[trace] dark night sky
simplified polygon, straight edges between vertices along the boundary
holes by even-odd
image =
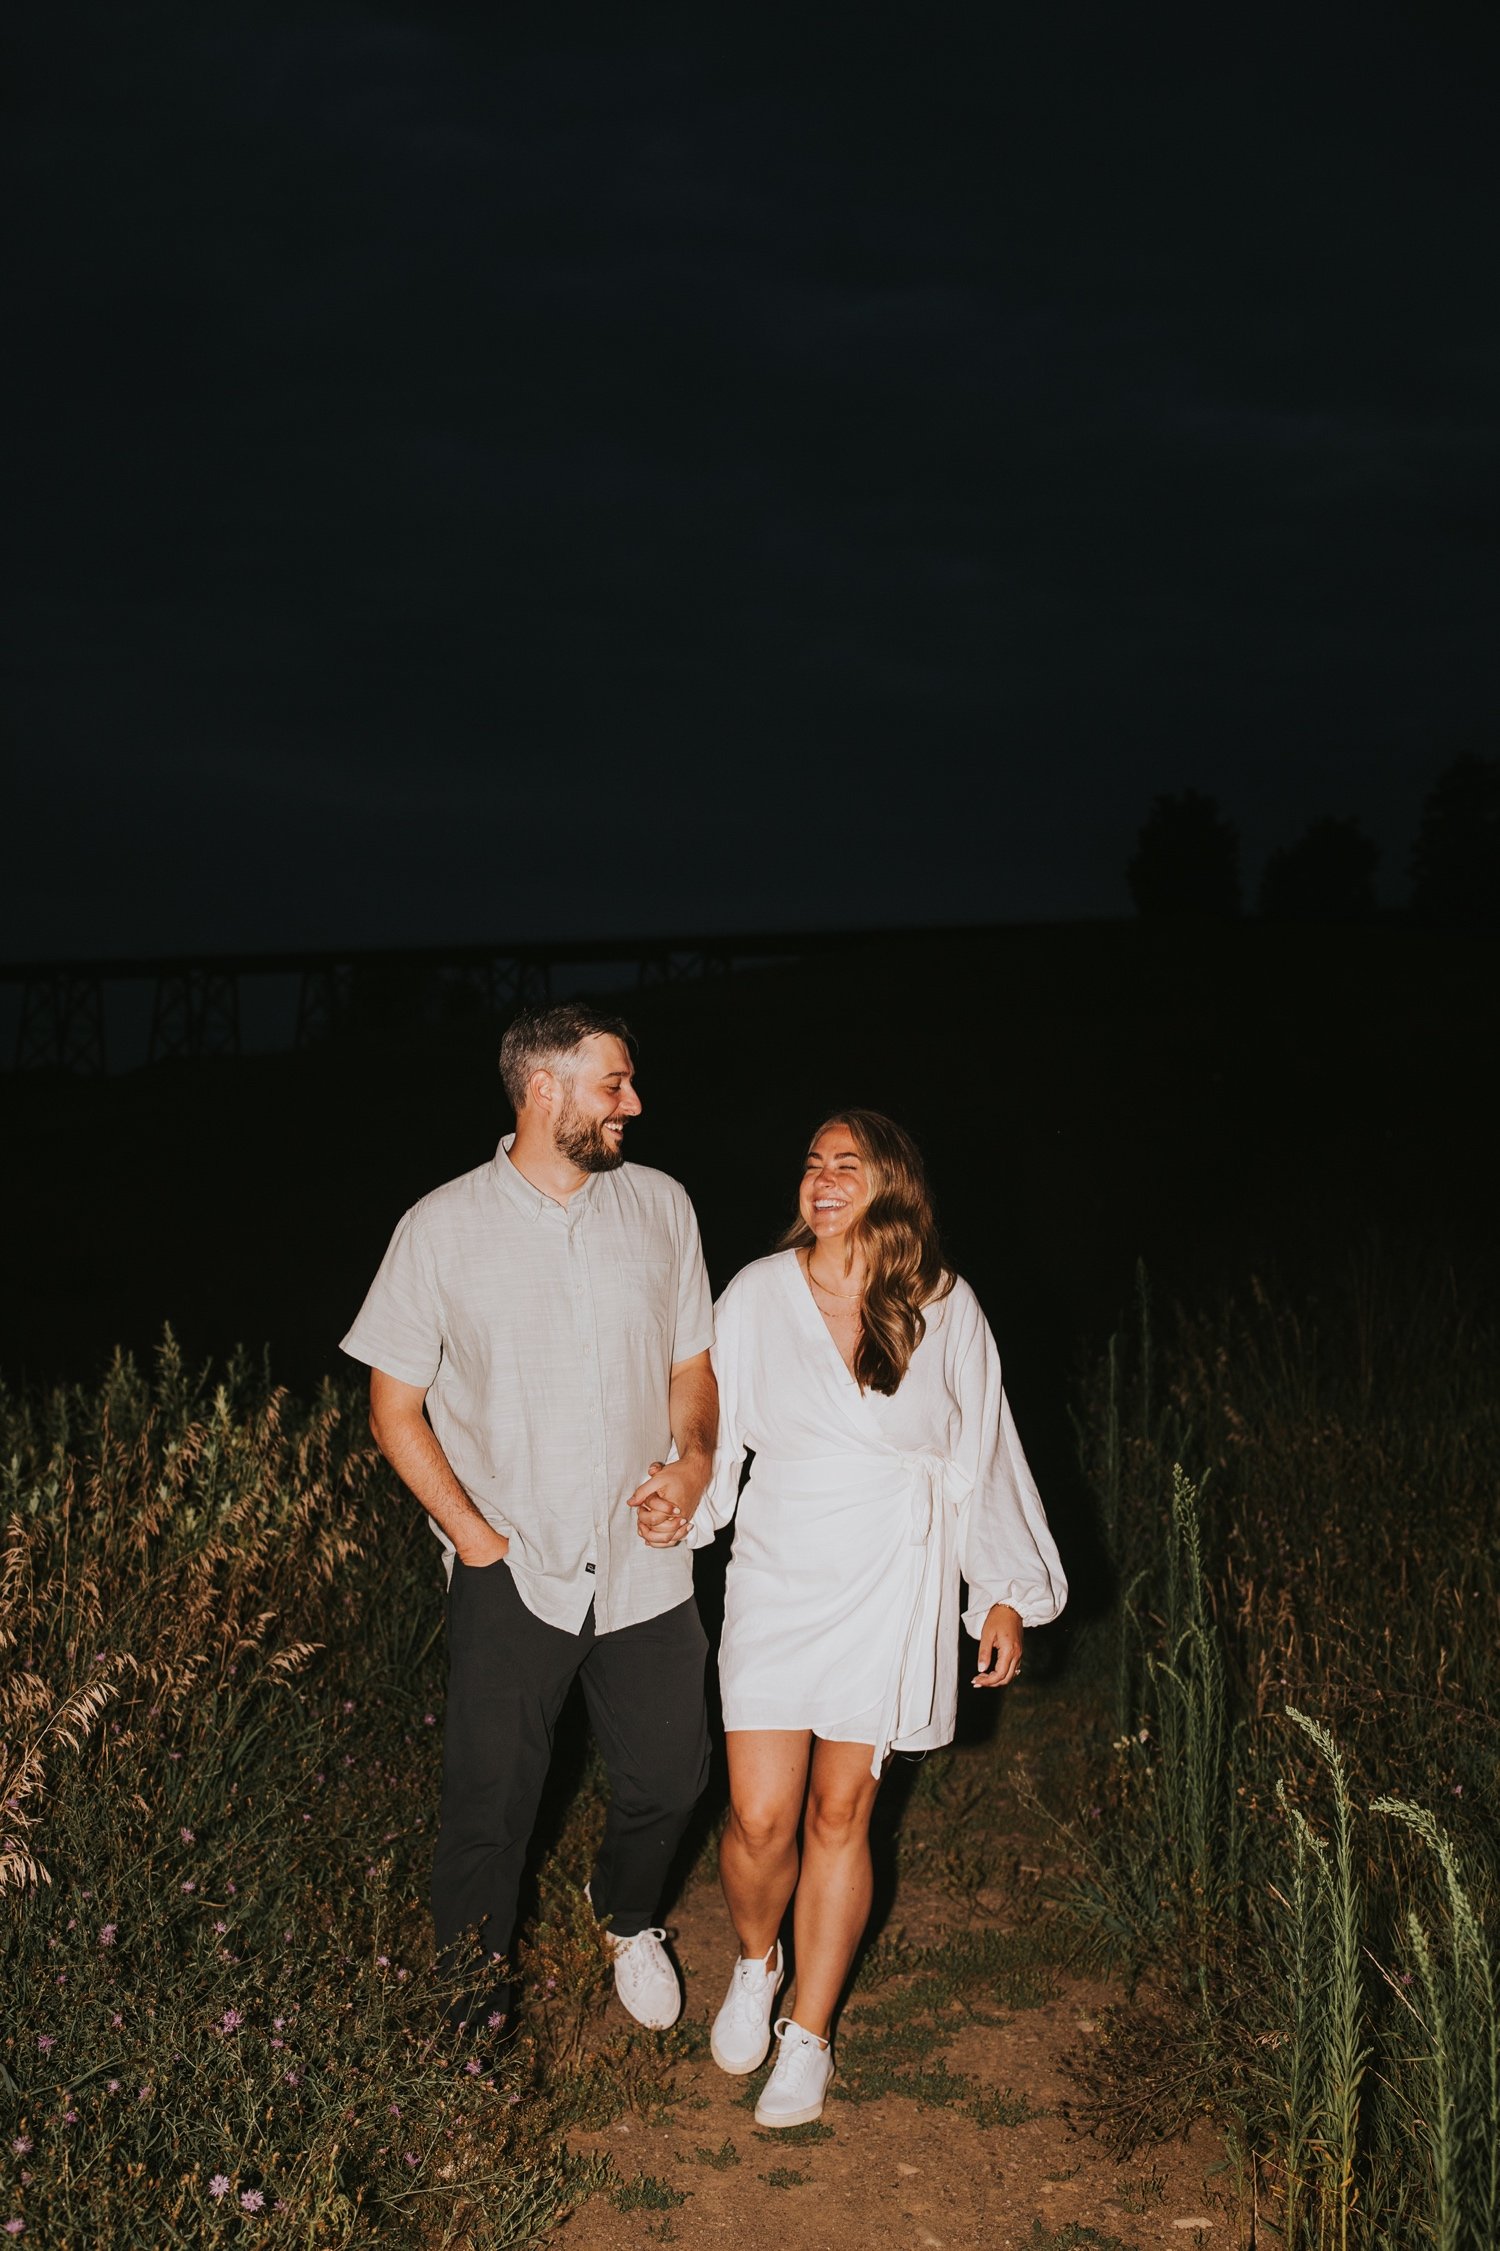
[[[94,2],[28,11],[5,145],[6,210],[21,221],[12,280],[17,587],[5,612],[24,848],[6,875],[0,954],[1120,913],[1131,837],[1156,790],[1197,785],[1241,822],[1250,884],[1266,851],[1322,812],[1359,813],[1383,847],[1382,890],[1397,899],[1422,792],[1457,747],[1493,748],[1496,672],[1495,40],[1460,8],[1171,10],[1059,4],[860,13],[552,8]]]

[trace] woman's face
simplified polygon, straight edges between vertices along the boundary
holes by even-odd
[[[864,1162],[846,1125],[835,1121],[816,1137],[805,1162],[799,1197],[799,1214],[818,1242],[838,1242],[852,1234],[872,1199],[873,1191]]]

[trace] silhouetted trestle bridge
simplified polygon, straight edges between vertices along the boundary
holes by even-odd
[[[127,985],[152,995],[145,1058],[149,1063],[241,1053],[241,985],[245,980],[279,980],[296,991],[295,1015],[287,1008],[289,1036],[259,1044],[315,1048],[354,1028],[480,1013],[503,1021],[519,1007],[547,1000],[559,979],[576,991],[586,989],[588,970],[604,970],[602,982],[647,984],[697,976],[731,975],[737,968],[857,948],[881,933],[821,931],[717,934],[611,940],[581,939],[422,948],[255,952],[0,964],[0,986],[20,991],[14,1069],[101,1074],[109,1065],[106,996]]]

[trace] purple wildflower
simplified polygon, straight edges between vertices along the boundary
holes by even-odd
[[[263,2209],[265,2198],[263,2192],[257,2188],[251,2188],[241,2193],[239,2200],[241,2207],[247,2212],[253,2213]]]
[[[50,2034],[44,2033],[37,2036],[37,2047],[44,2056],[49,2055],[56,2044],[56,2037]]]
[[[79,2114],[76,2109],[70,2109],[62,2113],[62,2122],[69,2125],[78,2122]]]
[[[16,2155],[24,2156],[29,2153],[34,2146],[30,2135],[22,2134],[15,2137],[12,2147]]]
[[[470,2058],[465,2065],[465,2072],[469,2075],[480,2075],[481,2065],[477,2059]]]
[[[111,2078],[106,2083],[106,2092],[111,2095],[117,2094],[121,2088],[121,2082],[117,2079]]]
[[[220,1919],[216,1919],[213,1924],[213,1928],[216,1934],[223,1935],[227,1933],[229,1927],[227,1921]]]
[[[288,2069],[284,2074],[285,2083],[295,2087],[299,2082],[299,2073],[293,2069]]]
[[[231,2185],[228,2177],[221,2173],[216,2173],[211,2179],[208,2185],[208,2193],[216,2201],[222,2199],[228,2192]]]
[[[195,1833],[190,1827],[184,1826],[180,1829],[180,1838],[182,1843],[186,1845],[193,1844],[196,1840]]]
[[[436,1725],[435,1714],[429,1712],[424,1715],[424,1724],[430,1727]]]
[[[240,2028],[244,2021],[241,2012],[232,2008],[223,2013],[218,2030],[227,2035],[234,2033]]]
[[[182,1894],[192,1894],[196,1889],[196,1884],[194,1880],[189,1879],[182,1882],[180,1887]]]
[[[107,1923],[101,1927],[98,1937],[99,1946],[105,1948],[112,1946],[115,1942],[117,1933],[117,1925],[113,1923]]]
[[[24,2233],[24,2221],[18,2217],[13,2217],[4,2222],[4,2231],[8,2236],[17,2237]]]

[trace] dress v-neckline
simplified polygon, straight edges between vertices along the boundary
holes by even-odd
[[[853,1386],[863,1404],[864,1394],[852,1369],[846,1361],[814,1298],[799,1252],[793,1249],[785,1254],[791,1263],[790,1277],[793,1288],[804,1303],[812,1324],[832,1355],[846,1383]]]

